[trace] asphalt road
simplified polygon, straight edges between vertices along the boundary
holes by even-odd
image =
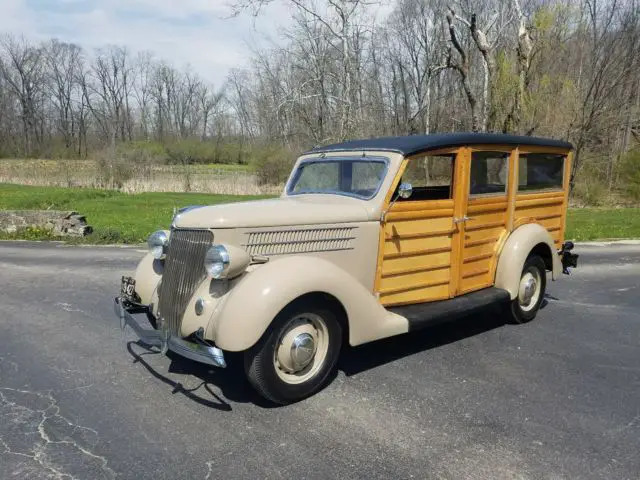
[[[639,479],[640,471],[640,246],[579,247],[581,268],[548,287],[548,303],[534,322],[520,326],[504,325],[494,310],[445,326],[352,349],[343,355],[338,376],[328,388],[308,400],[283,408],[268,408],[248,387],[239,368],[218,370],[148,351],[133,342],[124,343],[111,308],[121,273],[132,270],[142,253],[134,249],[67,247],[58,244],[0,243],[0,478],[155,479],[274,478],[406,478],[551,479],[566,478]]]

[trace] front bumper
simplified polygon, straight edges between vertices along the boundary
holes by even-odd
[[[114,301],[114,311],[116,315],[120,320],[120,326],[123,331],[128,324],[142,342],[150,346],[160,346],[163,352],[170,350],[179,355],[201,363],[223,368],[226,367],[226,363],[223,352],[219,348],[202,343],[197,343],[185,340],[179,337],[169,335],[168,332],[151,328],[144,328],[133,315],[143,313],[150,315],[149,308],[145,305],[132,304],[121,297],[116,297]]]

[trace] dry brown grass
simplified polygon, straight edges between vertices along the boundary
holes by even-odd
[[[113,181],[105,180],[104,173],[93,160],[85,160],[1,159],[0,164],[0,183],[6,183],[39,186],[78,187],[114,189],[129,193],[154,192],[191,192],[232,195],[252,195],[277,194],[282,190],[282,186],[267,186],[259,185],[257,175],[240,166],[195,165],[191,166],[173,165],[132,165],[130,177],[117,186]]]

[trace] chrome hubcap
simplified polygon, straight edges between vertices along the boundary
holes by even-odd
[[[529,270],[524,273],[521,279],[519,287],[518,296],[520,307],[525,311],[529,311],[537,304],[540,295],[541,279],[537,270]]]
[[[276,346],[274,354],[274,364],[276,372],[281,379],[292,384],[301,383],[313,377],[322,366],[326,358],[328,349],[328,329],[323,319],[318,315],[310,313],[294,317],[286,327]]]
[[[312,360],[315,352],[315,342],[313,337],[307,333],[303,333],[296,336],[293,341],[291,348],[291,358],[293,367],[297,371],[304,369]]]
[[[525,304],[529,304],[535,292],[536,288],[536,280],[533,278],[529,278],[524,282],[523,291],[523,300]]]

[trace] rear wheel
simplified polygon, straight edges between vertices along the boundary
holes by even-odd
[[[335,369],[342,342],[342,330],[333,312],[315,303],[302,303],[286,309],[277,316],[273,323],[257,344],[245,353],[245,369],[249,382],[265,398],[275,403],[286,404],[300,400],[316,392],[323,387]]]
[[[531,255],[526,260],[523,268],[519,284],[517,297],[511,302],[511,317],[515,323],[525,323],[534,319],[542,303],[546,287],[546,267],[542,258],[537,255]]]

